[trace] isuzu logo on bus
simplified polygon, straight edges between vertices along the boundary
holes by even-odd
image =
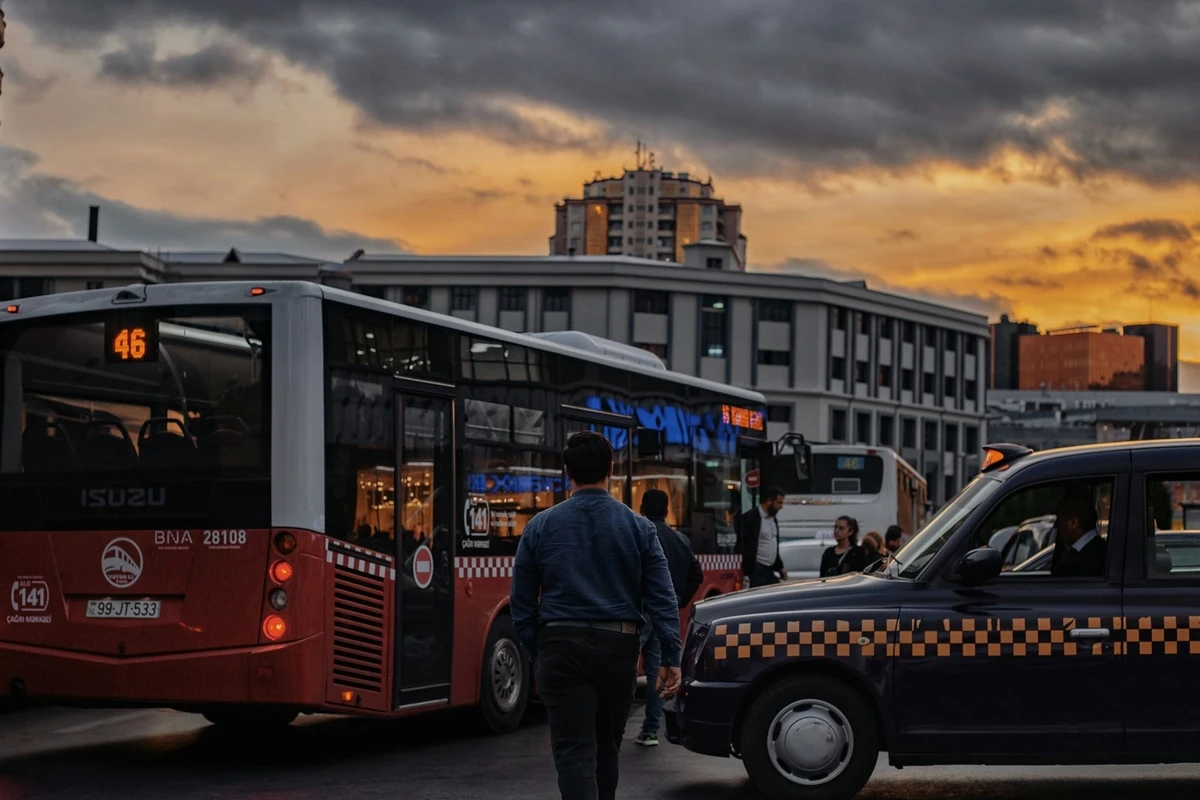
[[[159,487],[147,489],[142,488],[118,489],[86,489],[81,491],[81,505],[86,508],[133,508],[160,507],[166,505],[166,488]]]
[[[143,555],[138,545],[129,538],[118,538],[113,540],[105,547],[102,557],[102,570],[105,578],[113,587],[126,588],[133,585],[139,578],[143,569]]]

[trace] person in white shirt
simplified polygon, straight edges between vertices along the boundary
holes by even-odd
[[[741,516],[741,539],[744,575],[752,587],[779,583],[787,580],[787,572],[779,553],[779,530],[777,516],[784,503],[784,492],[775,486],[763,491],[759,508]]]

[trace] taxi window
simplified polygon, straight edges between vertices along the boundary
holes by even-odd
[[[986,547],[997,532],[1013,526],[1019,527],[1005,549],[1004,573],[1016,577],[1079,578],[1103,579],[1107,571],[1107,539],[1112,506],[1114,478],[1107,477],[1047,483],[1021,489],[1003,500],[973,533],[972,547]]]
[[[1147,534],[1145,566],[1147,579],[1200,579],[1200,473],[1170,475],[1155,475],[1147,477],[1146,494],[1148,505],[1146,512]]]

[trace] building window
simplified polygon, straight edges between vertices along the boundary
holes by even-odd
[[[978,454],[979,448],[979,428],[972,426],[964,426],[963,430],[964,444],[964,452],[968,455]]]
[[[945,452],[950,453],[958,453],[958,425],[955,423],[948,423],[945,425],[944,446]]]
[[[917,427],[916,420],[909,418],[902,418],[902,447],[909,449],[917,449]]]
[[[845,359],[841,357],[833,357],[831,368],[831,378],[834,380],[845,381]]]
[[[936,376],[931,373],[924,373],[923,378],[923,391],[925,395],[932,396],[936,393]]]
[[[669,307],[669,294],[664,291],[642,290],[635,290],[633,296],[634,313],[667,314]]]
[[[870,412],[858,412],[856,415],[856,442],[859,444],[871,444],[871,438],[872,416]]]
[[[834,442],[844,442],[847,438],[846,432],[847,416],[847,412],[843,409],[831,409],[830,440]]]
[[[573,233],[580,233],[582,229],[582,223],[579,221],[575,221],[570,224],[570,231]]]
[[[935,451],[937,448],[938,426],[937,422],[933,421],[926,421],[924,424],[924,446],[926,451]]]
[[[501,287],[499,299],[499,311],[521,312],[525,311],[526,303],[526,290],[522,287]]]
[[[790,404],[768,404],[766,410],[767,422],[781,423],[791,425],[793,406]]]
[[[702,295],[702,354],[709,357],[720,358],[725,357],[727,348],[727,316],[726,312],[727,300],[724,296],[708,295]]]
[[[791,360],[791,355],[790,351],[773,350],[758,350],[758,365],[781,366],[790,366]]]
[[[833,322],[833,329],[843,331],[846,329],[846,311],[841,308],[832,308],[831,311]]]
[[[89,290],[101,289],[104,288],[104,281],[87,281],[86,288]]]
[[[946,475],[944,479],[944,490],[945,492],[944,497],[947,499],[953,497],[957,489],[955,477],[952,475]]]
[[[378,299],[387,299],[387,286],[377,285],[365,285],[355,287],[356,291],[364,295]],[[0,299],[13,299],[8,297],[0,297]]]
[[[773,299],[760,299],[757,301],[758,307],[758,317],[760,322],[772,322],[791,323],[793,306],[792,301]]]
[[[915,374],[913,369],[903,369],[901,385],[902,390],[910,392],[914,391],[915,381]]]
[[[974,380],[966,380],[964,383],[964,396],[967,401],[976,401],[977,397],[977,382]]]
[[[478,293],[478,289],[475,287],[453,287],[451,297],[451,311],[473,312],[477,309]]]
[[[945,335],[945,348],[948,353],[957,353],[958,347],[958,333],[951,331],[947,331]]]
[[[879,369],[879,386],[885,388],[891,387],[893,374],[891,365],[881,365]]]
[[[943,378],[944,388],[944,397],[952,400],[956,398],[956,391],[955,378],[951,376],[947,376]]]
[[[936,349],[937,345],[938,331],[935,327],[925,326],[923,329],[923,342],[925,347],[934,348]]]
[[[855,372],[855,382],[864,384],[868,383],[869,373],[869,363],[862,361],[856,361]]]
[[[543,307],[545,312],[569,312],[570,308],[570,289],[561,287],[544,289]]]
[[[886,447],[894,447],[894,436],[895,418],[888,416],[880,416],[879,421],[878,441],[880,445]]]
[[[856,312],[855,317],[856,329],[856,333],[865,335],[870,332],[870,316],[861,312]]]
[[[903,342],[911,344],[915,344],[916,332],[916,327],[914,323],[907,321],[902,322],[903,332]]]
[[[879,335],[881,339],[893,339],[893,334],[894,324],[892,319],[880,317],[879,322]]]
[[[427,309],[429,306],[429,289],[426,287],[405,287],[403,291],[403,304],[414,307]]]
[[[706,269],[711,269],[720,270],[724,268],[724,259],[719,257],[708,257],[706,260]]]

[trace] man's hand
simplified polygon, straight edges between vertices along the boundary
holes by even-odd
[[[659,669],[657,680],[657,688],[661,691],[663,698],[668,698],[674,696],[680,687],[681,683],[681,671],[680,667],[668,667],[664,666]]]
[[[779,573],[782,581],[788,581],[788,574],[786,568],[781,567]]]

